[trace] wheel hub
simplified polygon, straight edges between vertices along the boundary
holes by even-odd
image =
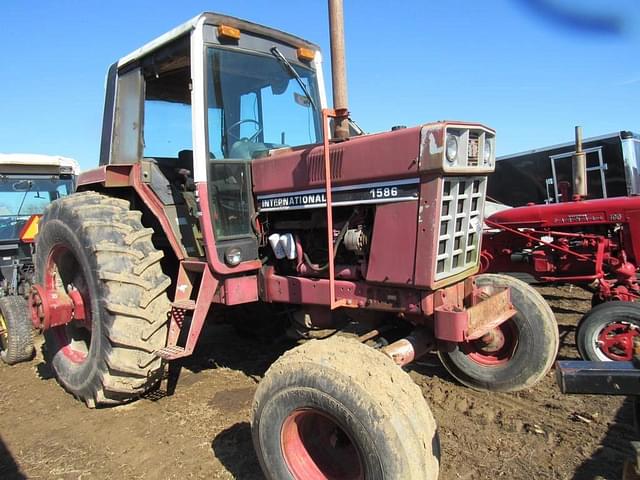
[[[600,333],[597,340],[597,347],[609,358],[615,361],[628,361],[632,360],[633,354],[633,341],[634,337],[639,336],[640,332],[636,326],[626,322],[616,322],[607,325]]]
[[[281,445],[284,458],[291,473],[296,480],[364,480],[364,474],[359,451],[349,435],[335,420],[328,415],[315,409],[300,409],[292,413],[284,422],[281,433]]]
[[[505,342],[505,337],[500,329],[494,329],[480,338],[478,344],[481,348],[480,349],[485,352],[490,353],[497,351],[504,346]]]
[[[52,350],[61,352],[66,359],[75,364],[80,364],[85,361],[90,351],[92,328],[92,317],[89,293],[82,269],[75,255],[67,245],[61,243],[54,246],[49,253],[44,271],[44,277],[41,284],[32,285],[29,301],[29,309],[34,326],[39,329],[50,333],[49,337],[53,343]]]
[[[74,320],[85,321],[85,314],[84,303],[81,296],[77,290],[73,290],[67,293],[61,290],[54,290],[46,289],[40,285],[33,285],[31,291],[29,301],[29,307],[33,326],[37,329],[43,331],[51,328],[65,325]]]
[[[75,259],[68,249],[61,244],[53,248],[48,257],[43,284],[32,285],[29,297],[29,308],[33,325],[37,329],[43,331],[56,327],[60,327],[68,324],[75,320],[81,323],[87,321],[83,297],[75,287],[62,281],[58,268],[58,263],[75,263]]]
[[[518,336],[516,327],[512,320],[508,320],[492,330],[479,339],[468,342],[463,346],[463,350],[467,353],[472,360],[481,365],[486,366],[498,366],[507,363],[513,356],[516,350],[518,342]]]

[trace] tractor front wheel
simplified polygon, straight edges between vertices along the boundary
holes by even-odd
[[[633,338],[640,335],[640,304],[631,302],[612,301],[599,304],[593,308],[579,321],[576,332],[576,345],[581,356],[584,360],[595,361],[631,361],[633,356]]]
[[[549,306],[538,292],[524,282],[506,275],[492,274],[482,274],[475,278],[476,287],[489,296],[506,287],[510,288],[511,302],[518,313],[480,339],[457,344],[449,350],[437,352],[445,368],[458,380],[471,388],[494,391],[516,391],[533,386],[549,371],[555,359],[559,344],[559,334],[554,315]]]
[[[32,331],[32,327],[26,301],[22,297],[14,296],[5,296],[0,299],[0,359],[10,365],[31,359],[34,355],[34,349]]]
[[[335,338],[311,341],[286,353],[270,367],[254,397],[252,428],[254,445],[266,477],[271,480],[354,480],[375,479],[434,480],[438,477],[439,461],[439,443],[434,418],[420,391],[407,374],[384,355],[352,339]]]
[[[170,282],[159,267],[163,253],[156,250],[151,241],[152,230],[141,226],[141,212],[131,211],[126,201],[91,192],[82,192],[57,200],[48,207],[40,223],[35,258],[38,287],[57,295],[74,297],[74,304],[83,306],[81,315],[77,310],[69,322],[45,330],[45,353],[59,383],[68,391],[91,407],[101,404],[116,404],[136,398],[160,382],[162,361],[153,354],[165,345],[170,304],[165,292]]]

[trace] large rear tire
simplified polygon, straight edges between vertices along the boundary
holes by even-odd
[[[53,202],[47,209],[40,223],[35,260],[38,285],[51,285],[68,293],[76,289],[82,298],[86,313],[84,321],[74,320],[68,324],[45,331],[45,353],[60,384],[68,391],[91,407],[102,404],[117,404],[138,397],[160,383],[162,363],[153,353],[166,344],[167,320],[170,305],[165,292],[171,281],[161,271],[160,262],[163,254],[155,249],[151,241],[152,230],[142,227],[140,212],[130,210],[128,202],[92,192],[82,192]]]
[[[434,418],[418,387],[413,383],[409,376],[384,355],[352,339],[334,337],[330,339],[311,341],[286,353],[271,366],[261,383],[254,398],[252,425],[254,446],[266,477],[271,480],[338,480],[381,479],[426,480],[438,478],[440,448]]]
[[[26,301],[22,297],[14,296],[7,296],[0,298],[0,359],[10,365],[29,360],[33,357],[35,352],[33,342],[32,327]]]
[[[585,360],[594,361],[631,361],[633,356],[633,338],[640,335],[640,304],[620,301],[609,301],[596,306],[584,315],[578,324],[576,332],[576,344],[581,357]]]
[[[536,383],[549,371],[555,359],[559,344],[559,332],[552,310],[544,299],[534,288],[519,280],[506,275],[492,274],[483,274],[475,277],[476,287],[489,294],[506,287],[510,288],[511,302],[517,311],[516,315],[502,324],[489,335],[490,341],[477,340],[458,344],[450,351],[439,351],[439,356],[446,369],[461,383],[475,389],[495,391],[515,391],[531,387]]]

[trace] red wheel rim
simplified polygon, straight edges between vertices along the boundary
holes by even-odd
[[[364,475],[360,452],[349,434],[329,415],[314,409],[306,408],[293,411],[284,422],[281,433],[281,446],[285,462],[290,472],[296,480],[364,480]]]
[[[486,335],[479,339],[464,343],[462,350],[475,362],[483,366],[499,366],[508,363],[512,358],[517,348],[518,341],[517,328],[512,320],[507,320]]]
[[[91,343],[91,315],[90,300],[85,280],[82,274],[82,270],[71,250],[64,245],[58,244],[52,248],[49,254],[44,275],[44,288],[50,291],[55,290],[64,295],[68,295],[70,289],[77,289],[83,301],[85,308],[85,321],[72,320],[69,324],[51,328],[51,332],[57,344],[56,348],[66,359],[75,364],[81,364],[86,361]]]
[[[597,344],[599,348],[606,357],[614,361],[628,361],[632,360],[633,352],[633,338],[639,335],[638,328],[634,325],[624,322],[615,322],[609,324],[602,330],[598,336]]]

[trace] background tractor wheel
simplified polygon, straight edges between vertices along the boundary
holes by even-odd
[[[36,261],[37,284],[81,297],[85,312],[84,320],[73,319],[69,324],[45,330],[45,352],[60,385],[91,407],[101,404],[115,404],[136,398],[158,384],[161,377],[161,360],[152,353],[165,345],[170,306],[166,293],[171,281],[161,272],[160,261],[164,254],[155,249],[151,241],[152,230],[141,226],[141,212],[129,210],[129,202],[91,192],[82,192],[53,202],[47,209],[39,226],[35,261]]]
[[[26,301],[22,297],[14,296],[6,296],[0,298],[0,359],[6,363],[12,365],[19,362],[30,360],[34,355],[34,349],[32,331],[32,325]]]
[[[324,340],[313,340],[286,353],[272,365],[261,382],[254,398],[252,428],[254,445],[266,477],[271,480],[332,480],[383,479],[426,480],[438,478],[439,444],[434,418],[420,391],[407,374],[381,353],[354,340],[340,337]]]
[[[611,301],[598,305],[585,314],[578,324],[576,332],[576,345],[582,358],[591,361],[631,361],[633,354],[633,337],[640,335],[640,304],[631,302]]]
[[[559,344],[559,332],[552,310],[539,293],[525,283],[510,276],[494,274],[483,274],[475,277],[476,287],[489,294],[508,286],[511,290],[511,302],[517,311],[516,315],[495,329],[485,338],[457,344],[452,351],[442,351],[438,353],[444,366],[458,381],[472,388],[494,391],[516,391],[533,386],[549,371],[555,359]]]

